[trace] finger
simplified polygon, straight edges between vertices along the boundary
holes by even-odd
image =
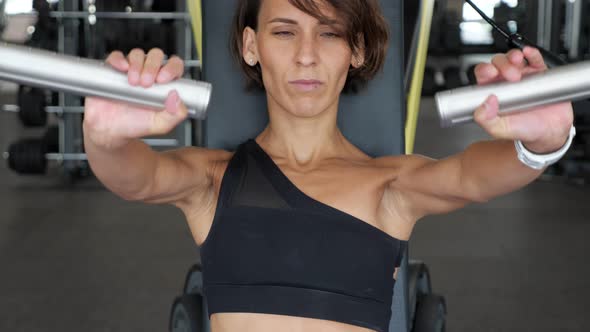
[[[510,62],[512,64],[521,70],[528,66],[528,62],[523,53],[520,49],[511,49],[506,55]]]
[[[540,51],[536,48],[527,46],[523,50],[524,55],[528,62],[530,66],[536,69],[547,69],[544,59]]]
[[[128,77],[129,83],[132,85],[140,85],[140,76],[143,69],[145,58],[145,54],[143,50],[137,48],[132,50],[128,55],[128,59],[130,67],[129,66]]]
[[[185,120],[188,114],[188,110],[178,95],[177,91],[174,90],[169,93],[165,103],[166,107],[164,111],[154,112],[152,130],[153,134],[160,135],[165,134],[169,132],[181,122]]]
[[[149,51],[145,60],[141,76],[141,85],[144,87],[150,87],[155,81],[164,59],[164,54],[162,50],[157,48],[154,48]]]
[[[106,59],[105,62],[110,65],[114,68],[120,71],[125,72],[129,69],[129,64],[123,53],[119,51],[112,51]]]
[[[508,81],[519,81],[522,76],[521,70],[511,63],[506,54],[500,54],[492,57],[492,63],[500,72],[501,77]]]
[[[184,61],[177,56],[171,56],[166,65],[161,69],[157,77],[157,83],[166,83],[174,79],[182,77],[184,74]]]
[[[474,71],[477,83],[480,84],[487,84],[495,81],[499,79],[500,72],[498,70],[495,66],[489,63],[480,63],[475,67]]]
[[[489,134],[496,139],[504,139],[509,137],[509,133],[506,120],[499,116],[499,103],[498,99],[495,95],[491,95],[486,100],[474,113],[474,121],[478,124]]]

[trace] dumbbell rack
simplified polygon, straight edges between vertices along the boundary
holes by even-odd
[[[174,30],[176,35],[175,54],[185,59],[185,67],[191,69],[186,72],[185,76],[196,78],[200,75],[200,61],[192,60],[195,53],[190,18],[186,0],[176,0],[176,7],[178,12],[100,12],[96,10],[95,0],[85,0],[80,4],[78,0],[61,0],[58,4],[57,10],[49,13],[50,17],[57,21],[57,51],[64,54],[87,56],[79,52],[87,53],[91,57],[96,56],[104,58],[105,54],[96,51],[102,43],[100,32],[96,27],[97,22],[101,20],[174,20]],[[78,96],[59,92],[58,105],[45,107],[45,111],[49,113],[55,113],[58,119],[59,152],[44,155],[48,159],[58,160],[61,164],[64,179],[68,182],[74,181],[81,175],[89,173],[89,167],[84,152],[82,125],[83,110],[82,99]],[[165,138],[157,138],[143,139],[146,143],[157,149],[166,149],[183,146],[201,145],[201,122],[188,119]],[[18,111],[18,109],[3,109],[7,111]]]

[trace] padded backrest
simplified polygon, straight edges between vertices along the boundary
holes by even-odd
[[[247,139],[256,137],[264,128],[268,120],[264,93],[253,93],[244,91],[244,80],[239,68],[232,60],[229,51],[229,36],[236,0],[202,0],[203,24],[203,53],[202,80],[212,83],[213,90],[207,118],[204,124],[204,145],[210,148],[220,148],[232,151],[241,143]],[[405,100],[403,82],[404,67],[403,63],[403,0],[381,0],[381,7],[390,26],[391,36],[384,70],[376,79],[369,83],[368,89],[357,95],[343,95],[340,100],[338,123],[344,135],[355,145],[371,156],[393,155],[402,154],[404,146]],[[395,291],[391,331],[399,332],[407,331],[408,317],[406,273],[407,259],[404,260]]]

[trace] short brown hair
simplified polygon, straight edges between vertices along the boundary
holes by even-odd
[[[345,25],[345,37],[351,50],[365,49],[364,64],[358,68],[350,67],[346,83],[342,92],[351,92],[355,93],[364,88],[371,79],[383,68],[388,44],[389,32],[387,23],[382,14],[377,0],[322,0],[334,8],[335,12],[342,17],[342,21]],[[264,89],[260,65],[252,67],[244,62],[242,57],[243,39],[242,41],[243,30],[247,27],[257,30],[259,12],[262,0],[238,0],[230,38],[230,50],[233,58],[239,64],[247,79],[247,87]],[[322,15],[315,0],[288,0],[291,5],[321,21],[328,19]],[[364,37],[359,40],[358,35]],[[364,41],[364,45],[359,44]]]

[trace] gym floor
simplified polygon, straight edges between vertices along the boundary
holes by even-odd
[[[55,165],[45,177],[21,177],[9,170],[5,163],[0,163],[0,312],[0,331],[79,331],[96,332],[119,331],[166,331],[172,299],[180,293],[186,271],[198,258],[198,250],[191,237],[181,212],[172,207],[125,202],[104,189],[96,180],[89,179],[72,186],[62,184]],[[448,309],[447,331],[590,331],[590,277],[590,264],[585,256],[590,250],[590,206],[586,205],[590,188],[561,182],[536,181],[527,188],[484,204],[477,204],[447,215],[427,217],[417,225],[410,246],[410,258],[424,260],[429,265],[434,290],[446,297]],[[423,99],[415,152],[439,159],[460,151],[476,140],[487,138],[485,133],[473,124],[451,129],[440,129],[431,99]],[[42,135],[42,131],[22,128],[14,114],[0,114],[0,149],[6,150],[9,144],[21,137]],[[1,89],[0,103],[14,103],[14,93]]]

